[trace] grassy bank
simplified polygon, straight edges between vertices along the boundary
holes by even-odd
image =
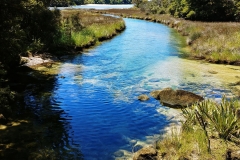
[[[207,22],[201,22],[189,21],[172,17],[172,16],[164,14],[151,14],[144,12],[139,9],[109,9],[111,10],[97,11],[98,12],[105,13],[109,13],[122,16],[123,17],[127,17],[147,20],[151,21],[165,24],[177,30],[181,35],[185,37],[186,45],[185,52],[184,56],[189,58],[198,59],[203,59],[210,62],[215,63],[231,64],[236,65],[240,65],[240,48],[239,50],[240,42],[240,23],[234,22],[217,22],[213,23]]]
[[[205,100],[205,101],[192,106],[186,109],[183,109],[183,116],[186,118],[183,122],[181,131],[179,132],[173,129],[171,134],[170,134],[164,139],[159,141],[156,146],[160,155],[161,155],[163,159],[214,159],[212,160],[239,159],[240,157],[239,151],[240,139],[240,135],[239,131],[240,127],[240,104],[238,100],[226,100],[224,97],[221,102],[217,103],[211,100]]]
[[[69,47],[73,47],[76,49],[80,49],[95,45],[96,44],[103,40],[109,39],[125,29],[125,24],[122,18],[118,18],[109,16],[104,16],[100,14],[96,13],[92,13],[87,11],[79,10],[64,10],[62,11],[61,12],[61,22],[60,27],[61,35],[60,39],[58,39],[56,43],[60,45],[61,46]]]

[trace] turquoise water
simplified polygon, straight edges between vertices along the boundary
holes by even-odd
[[[139,102],[136,97],[143,93],[148,93],[150,89],[154,89],[154,87],[148,84],[148,76],[154,73],[150,68],[156,63],[167,60],[169,56],[174,55],[176,51],[172,45],[173,45],[169,36],[170,31],[166,26],[139,20],[129,19],[125,19],[127,28],[123,33],[111,40],[106,42],[95,48],[87,51],[71,60],[67,61],[61,68],[60,72],[64,79],[58,79],[58,85],[54,93],[55,97],[59,100],[58,105],[65,110],[72,116],[71,125],[74,132],[73,137],[80,145],[85,159],[114,159],[114,153],[120,149],[131,151],[137,141],[142,141],[146,140],[146,136],[150,136],[155,134],[159,134],[161,129],[169,123],[165,115],[157,112],[156,107],[159,107],[159,102],[152,99],[147,102]]]
[[[141,94],[149,94],[151,91],[168,87],[184,89],[211,98],[221,98],[222,93],[230,93],[222,85],[209,76],[204,76],[197,72],[189,71],[187,66],[182,65],[181,60],[178,56],[178,39],[173,36],[172,30],[165,26],[160,24],[141,20],[129,19],[124,19],[126,23],[126,29],[124,32],[112,39],[104,42],[100,45],[91,49],[86,50],[81,54],[67,59],[60,67],[59,73],[55,80],[50,101],[52,108],[63,112],[61,122],[67,126],[68,141],[80,150],[85,160],[105,160],[131,158],[131,154],[146,145],[153,143],[170,123],[176,123],[174,111],[166,107],[162,106],[159,102],[152,98],[148,101],[144,102],[137,101],[137,97]]]

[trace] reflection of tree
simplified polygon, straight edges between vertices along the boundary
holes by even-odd
[[[83,159],[78,145],[74,143],[71,137],[70,132],[71,127],[68,121],[68,117],[61,108],[58,107],[58,106],[51,97],[51,93],[53,89],[55,81],[55,76],[44,75],[38,72],[36,72],[33,74],[36,79],[25,92],[25,96],[24,100],[26,105],[24,110],[18,115],[18,119],[10,121],[5,126],[4,124],[5,128],[2,127],[0,131],[0,159],[68,159]]]

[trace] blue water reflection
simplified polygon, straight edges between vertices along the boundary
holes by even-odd
[[[200,83],[193,83],[189,84],[185,80],[186,73],[181,68],[181,64],[178,63],[179,59],[176,55],[178,42],[171,34],[172,30],[161,24],[139,20],[131,19],[125,19],[127,28],[124,32],[111,40],[105,42],[93,49],[87,50],[70,60],[67,60],[62,66],[57,81],[56,87],[52,98],[57,101],[56,104],[71,116],[70,123],[72,128],[69,132],[73,138],[75,142],[81,144],[81,150],[86,160],[100,159],[104,160],[109,159],[114,159],[119,156],[124,156],[117,151],[122,150],[130,153],[142,147],[146,143],[154,143],[149,138],[160,134],[163,129],[171,122],[169,116],[159,110],[166,112],[170,109],[160,105],[160,103],[152,98],[149,101],[141,102],[137,100],[137,96],[141,94],[149,94],[150,91],[167,87],[180,88],[195,92],[201,94],[203,91],[208,97],[208,90],[214,87],[208,78],[202,79]],[[221,91],[215,95],[221,95]],[[195,77],[199,77],[196,72]],[[209,91],[209,96],[213,95]]]

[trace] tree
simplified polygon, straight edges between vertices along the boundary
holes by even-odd
[[[9,69],[19,64],[20,57],[19,54],[28,51],[33,51],[36,49],[42,49],[47,47],[53,43],[54,39],[58,34],[58,22],[60,14],[58,11],[51,11],[47,8],[50,4],[50,0],[1,0],[0,3],[2,7],[0,11],[0,46],[0,63]]]
[[[194,11],[196,14],[195,13],[195,17],[197,20],[212,21],[229,21],[234,20],[234,14],[236,10],[234,3],[234,1],[224,0],[197,0],[199,1],[191,0],[186,0],[187,4],[189,5],[190,11]]]
[[[22,17],[19,13],[20,11],[21,13],[24,9],[22,5],[21,6],[22,1],[18,0],[1,0],[0,3],[1,7],[0,14],[0,46],[1,44],[0,51],[0,63],[6,66],[7,63],[10,66],[14,66],[19,62],[19,58],[18,54],[22,52],[24,50],[25,46],[22,40],[25,35],[24,31],[21,28],[20,21],[21,23]]]
[[[137,7],[141,6],[139,5],[144,1],[142,0],[132,0],[132,4],[133,4]]]

